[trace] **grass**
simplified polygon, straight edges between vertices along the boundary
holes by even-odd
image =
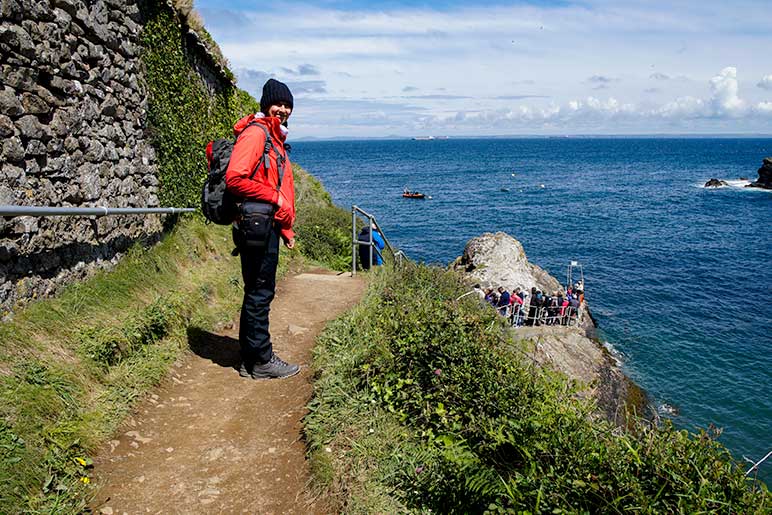
[[[711,428],[695,435],[666,424],[652,430],[647,424],[632,424],[626,432],[595,415],[595,405],[576,396],[577,386],[556,372],[539,368],[526,356],[528,350],[493,312],[469,297],[455,301],[466,290],[457,275],[431,267],[410,265],[401,270],[379,269],[371,273],[372,282],[364,301],[346,316],[330,324],[318,341],[314,357],[317,380],[305,428],[318,493],[335,501],[337,511],[348,513],[483,513],[769,513],[771,497],[765,485],[745,478],[742,469],[716,439],[719,433]]]
[[[239,260],[229,254],[233,247],[229,227],[204,224],[199,217],[187,217],[153,247],[134,246],[113,270],[101,273],[84,282],[71,285],[55,298],[34,302],[18,313],[13,321],[0,326],[0,513],[82,513],[92,492],[90,484],[91,455],[116,430],[138,400],[160,382],[174,362],[187,352],[190,330],[212,330],[237,316],[243,294]],[[346,219],[344,211],[335,207],[319,182],[300,168],[296,168],[299,218],[296,228],[301,251],[288,251],[282,247],[278,275],[309,264],[332,267],[350,259],[334,252],[350,252],[349,244],[321,246],[325,242],[336,242],[342,231],[336,223]],[[301,218],[316,221],[311,232]],[[305,236],[314,233],[313,245]]]
[[[89,494],[89,455],[116,429],[136,401],[163,378],[171,364],[187,349],[187,327],[209,329],[233,317],[241,301],[237,260],[228,256],[232,246],[227,228],[207,226],[194,217],[183,221],[152,250],[136,245],[113,271],[101,273],[85,282],[69,286],[59,297],[33,303],[18,314],[12,322],[0,325],[0,415],[0,513],[81,511]]]

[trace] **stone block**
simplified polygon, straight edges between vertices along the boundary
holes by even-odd
[[[3,71],[4,81],[6,85],[18,90],[32,91],[33,93],[37,86],[39,77],[39,73],[35,68],[12,66],[7,64],[3,66]]]
[[[25,91],[22,95],[21,104],[25,112],[29,114],[45,114],[51,112],[51,107],[39,96]]]
[[[78,139],[72,136],[73,135],[68,135],[64,140],[63,144],[64,148],[67,152],[72,152],[79,149],[79,144]]]
[[[47,152],[51,154],[60,154],[64,152],[64,145],[62,139],[58,138],[53,138],[48,141],[46,148]]]
[[[2,176],[2,183],[8,184],[14,181],[18,181],[24,175],[24,171],[22,168],[13,165],[9,163],[3,163],[1,170]],[[3,204],[11,204],[14,202],[3,200]]]
[[[96,140],[91,140],[88,150],[84,156],[85,159],[90,162],[97,162],[101,161],[104,156],[105,151],[104,147],[100,141]]]
[[[100,108],[100,115],[108,117],[112,117],[116,114],[116,110],[118,103],[112,95],[108,95],[105,99]]]
[[[105,179],[112,176],[114,172],[113,171],[114,167],[112,163],[107,162],[103,162],[99,164],[98,169],[100,178]],[[102,183],[107,184],[106,180]]]
[[[78,0],[52,0],[52,5],[66,12],[70,17],[75,18],[79,10],[85,10],[85,7],[82,1]]]
[[[51,89],[57,90],[71,96],[80,97],[83,95],[84,91],[82,84],[77,80],[72,80],[66,79],[60,76],[56,76],[51,79],[50,85]],[[76,103],[74,99],[72,103]]]
[[[65,105],[64,100],[56,96],[43,86],[38,85],[33,91],[33,93],[42,99],[47,105],[56,107],[60,107]]]
[[[87,201],[93,201],[99,199],[102,193],[99,172],[96,166],[89,164],[85,164],[78,169],[79,183],[83,198]]]
[[[20,132],[22,137],[29,139],[39,139],[44,138],[45,134],[44,126],[40,122],[36,116],[32,115],[25,115],[18,119],[15,123]]]
[[[106,125],[98,129],[97,134],[101,139],[110,140],[115,140],[116,136],[116,130],[113,125]]]
[[[36,159],[30,159],[25,162],[25,173],[31,175],[35,175],[39,174],[41,170],[40,166]]]
[[[20,138],[13,136],[4,140],[2,144],[2,152],[0,153],[0,157],[3,161],[14,162],[19,162],[23,160],[25,156],[24,148]]]
[[[55,111],[51,121],[49,127],[54,134],[60,137],[64,137],[70,134],[75,125],[76,125],[81,121],[75,116],[73,116],[77,109],[73,108],[71,109],[60,109]]]
[[[8,241],[4,241],[0,246],[0,262],[5,263],[9,263],[13,261],[18,257],[19,253],[18,249],[15,243]]]
[[[30,59],[35,57],[35,45],[29,33],[21,26],[4,22],[0,24],[0,44],[4,44],[12,51]]]
[[[16,130],[12,120],[8,116],[0,115],[0,137],[6,137],[13,136]]]
[[[26,151],[27,156],[38,156],[46,154],[47,150],[47,146],[41,140],[33,139],[28,142],[27,146]]]
[[[21,102],[12,88],[7,87],[0,91],[0,114],[15,117],[22,115],[24,110]]]
[[[17,217],[13,219],[13,232],[17,234],[27,234],[36,233],[39,227],[37,218],[26,216],[21,217]]]
[[[17,21],[21,21],[24,15],[24,11],[19,2],[15,0],[0,0],[0,15],[2,18]]]
[[[105,144],[105,149],[104,158],[112,162],[116,162],[119,160],[119,156],[116,150],[115,145],[111,140]]]
[[[34,19],[46,21],[52,19],[50,3],[48,0],[21,0],[22,5],[27,15],[28,16]]]

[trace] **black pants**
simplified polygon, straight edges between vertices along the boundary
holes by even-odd
[[[272,346],[269,330],[269,318],[270,304],[275,295],[276,275],[279,251],[279,239],[278,230],[273,230],[269,239],[268,244],[265,248],[252,248],[236,242],[240,252],[242,275],[244,283],[244,296],[241,310],[239,338],[242,358],[247,367],[268,362],[272,354]]]

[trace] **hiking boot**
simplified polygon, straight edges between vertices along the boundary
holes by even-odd
[[[298,365],[286,363],[274,353],[268,363],[260,364],[254,364],[250,374],[243,362],[238,373],[243,377],[250,377],[254,379],[259,379],[282,378],[290,377],[298,373],[300,369]]]

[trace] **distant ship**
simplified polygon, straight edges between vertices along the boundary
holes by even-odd
[[[412,139],[415,141],[422,141],[433,140],[436,138],[433,136],[421,136],[417,137],[413,137]]]

